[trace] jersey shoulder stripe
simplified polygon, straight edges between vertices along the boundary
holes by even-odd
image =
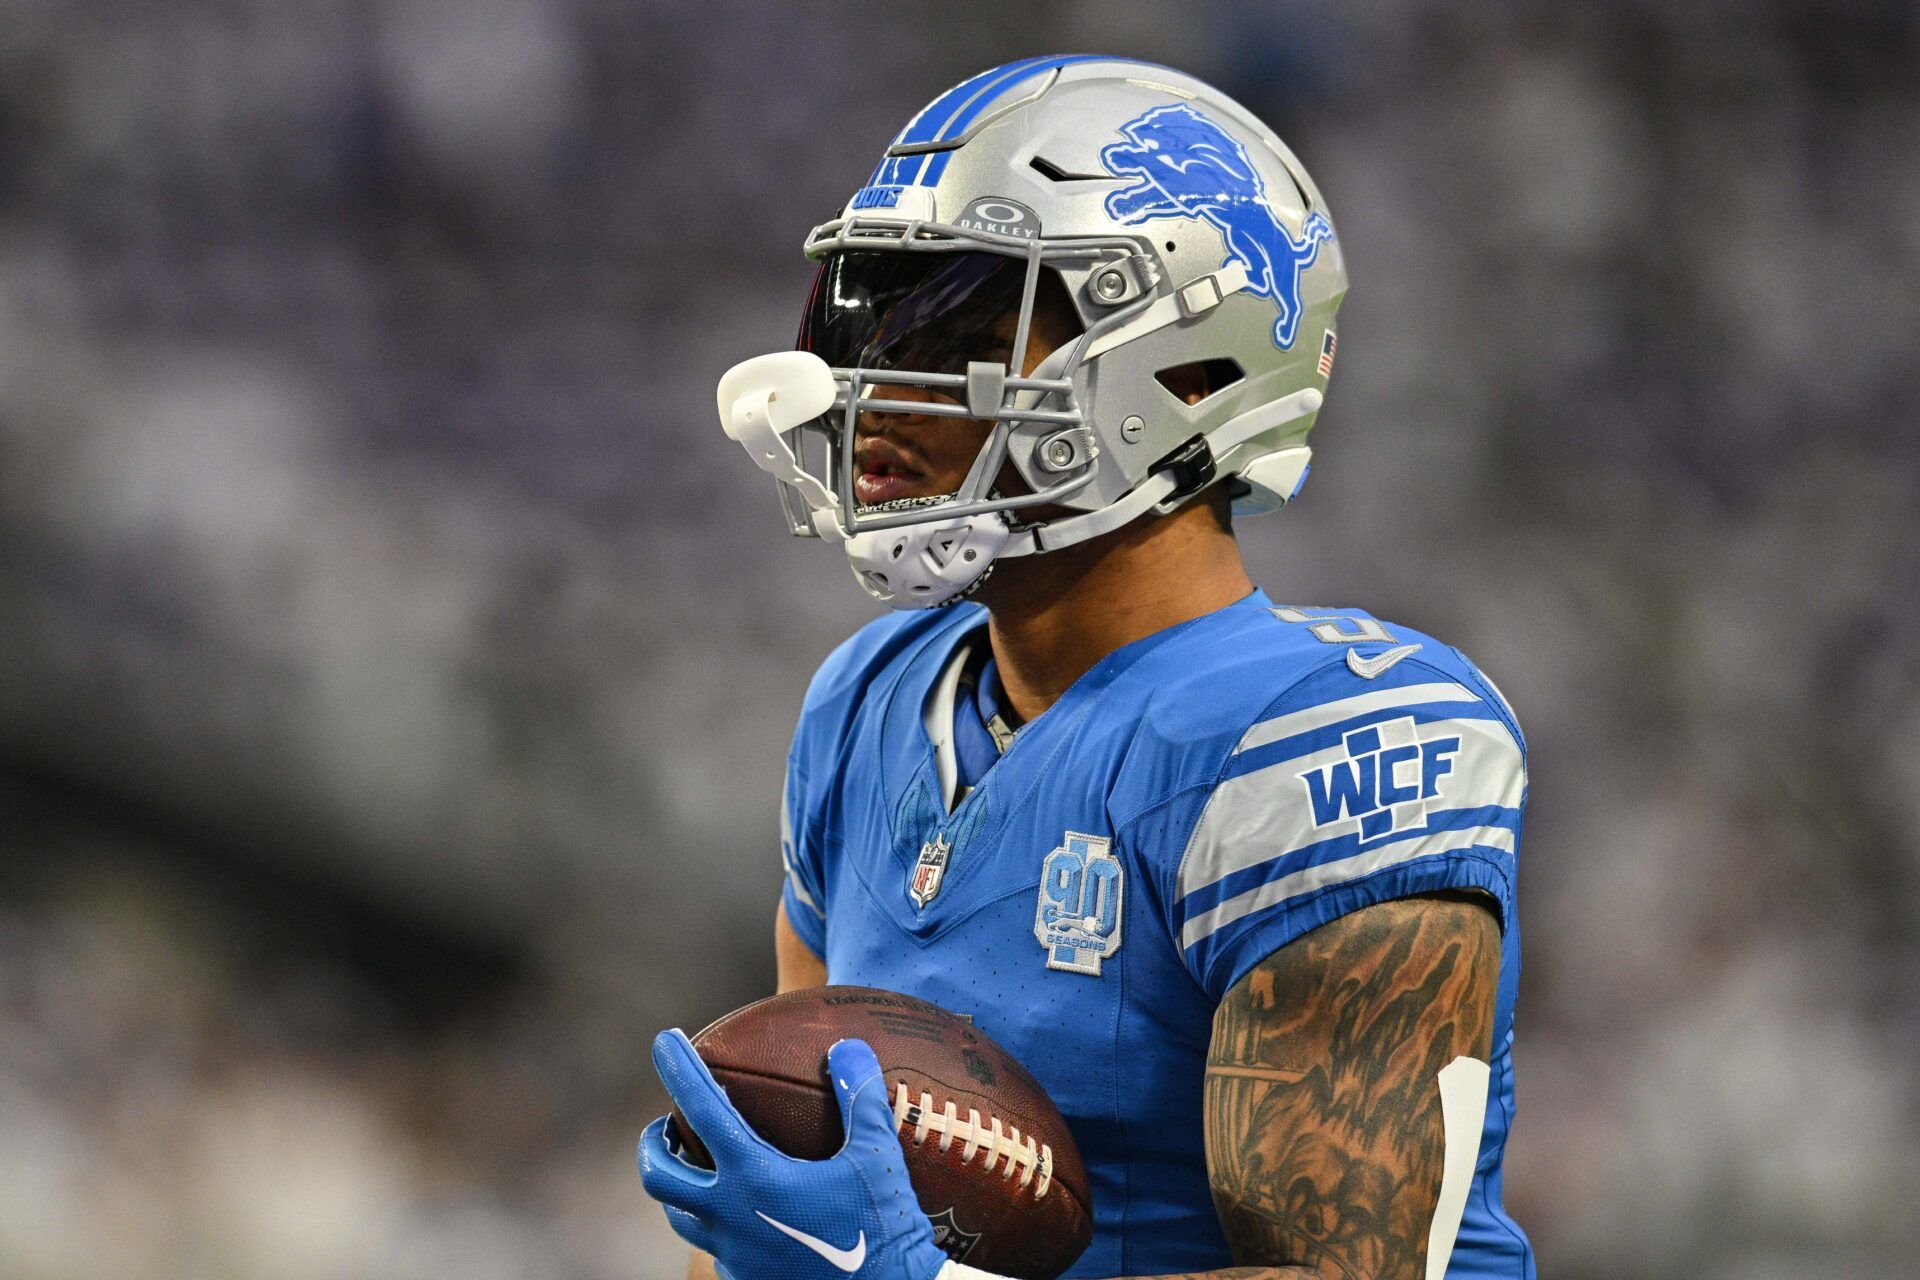
[[[1506,706],[1495,703],[1477,672],[1453,651],[1433,643],[1434,656],[1404,659],[1375,681],[1354,672],[1336,649],[1261,711],[1228,751],[1185,839],[1172,887],[1172,918],[1179,945],[1202,980],[1219,966],[1218,953],[1271,918],[1297,920],[1299,928],[1275,926],[1274,946],[1325,920],[1301,910],[1331,889],[1374,879],[1422,887],[1488,887],[1505,917],[1526,792],[1524,752]]]
[[[1234,755],[1239,758],[1256,749],[1297,737],[1339,722],[1383,709],[1425,704],[1479,702],[1478,696],[1453,681],[1442,680],[1437,682],[1404,684],[1394,687],[1376,688],[1259,720],[1244,733],[1234,748]]]
[[[1526,776],[1517,744],[1501,718],[1476,694],[1454,681],[1431,681],[1431,673],[1406,672],[1416,678],[1396,687],[1340,696],[1262,719],[1249,728],[1231,754],[1186,845],[1176,884],[1176,896],[1184,902],[1257,866],[1280,876],[1314,863],[1329,862],[1404,838],[1449,813],[1492,808],[1513,813],[1506,825],[1515,826]],[[1330,666],[1323,677],[1302,684],[1343,687],[1341,669]]]
[[[798,862],[792,816],[792,792],[795,788],[792,778],[783,790],[780,808],[780,838],[782,862],[790,890],[797,901],[816,917],[824,920],[824,911],[819,902],[817,884],[810,884],[814,879],[809,869]]]

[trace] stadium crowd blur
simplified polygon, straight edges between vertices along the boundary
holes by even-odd
[[[662,1102],[645,1050],[657,1026],[692,1026],[770,989],[778,777],[811,668],[871,611],[832,549],[785,538],[763,480],[716,429],[711,386],[727,363],[790,343],[810,271],[798,251],[921,102],[974,70],[1039,50],[1099,49],[1166,61],[1211,79],[1273,121],[1327,191],[1354,280],[1312,480],[1296,509],[1241,526],[1257,581],[1287,602],[1361,606],[1455,640],[1501,683],[1531,735],[1533,800],[1522,860],[1526,963],[1507,1196],[1557,1280],[1804,1280],[1909,1274],[1920,1237],[1920,930],[1920,453],[1914,337],[1920,330],[1920,17],[1894,0],[1153,4],[1124,0],[744,4],[728,0],[216,0],[11,0],[0,15],[0,1273],[19,1280],[675,1277],[685,1256],[632,1173],[632,1140]]]

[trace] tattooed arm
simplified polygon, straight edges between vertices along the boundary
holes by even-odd
[[[1443,1170],[1444,1134],[1437,1074],[1457,1056],[1489,1057],[1501,940],[1495,917],[1481,897],[1445,893],[1370,906],[1321,927],[1266,958],[1229,992],[1216,1013],[1206,1075],[1206,1143],[1214,1201],[1237,1266],[1152,1280],[1420,1280]]]
[[[1270,956],[1230,990],[1216,1014],[1206,1080],[1207,1149],[1214,1199],[1232,1250],[1243,1274],[1330,1280],[1420,1280],[1428,1232],[1441,1185],[1444,1138],[1436,1074],[1458,1055],[1488,1059],[1501,949],[1497,921],[1481,899],[1448,894],[1379,904],[1325,925]]]

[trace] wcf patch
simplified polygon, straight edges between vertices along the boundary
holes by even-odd
[[[1365,841],[1425,826],[1430,802],[1439,799],[1441,780],[1450,774],[1462,740],[1456,735],[1424,739],[1410,716],[1350,731],[1341,738],[1347,757],[1298,774],[1306,788],[1315,828],[1335,827],[1334,835],[1356,834]]]

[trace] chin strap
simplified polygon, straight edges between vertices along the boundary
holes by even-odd
[[[1016,529],[1009,544],[998,553],[1002,558],[1045,553],[1097,537],[1121,527],[1153,508],[1169,512],[1200,486],[1192,484],[1194,462],[1186,466],[1168,466],[1152,474],[1121,499],[1102,510]],[[1310,388],[1258,407],[1227,422],[1205,439],[1207,467],[1257,436],[1318,411],[1324,399],[1320,391]]]
[[[1234,418],[1207,437],[1189,443],[1119,501],[1101,510],[1029,526],[1014,526],[1004,513],[989,512],[853,534],[843,545],[856,578],[871,597],[893,609],[909,610],[947,606],[965,599],[978,589],[999,559],[1053,551],[1106,534],[1150,511],[1170,512],[1213,479],[1217,461],[1254,438],[1317,411],[1323,398],[1317,389],[1305,389]],[[888,507],[936,507],[953,499],[949,496],[906,500]]]

